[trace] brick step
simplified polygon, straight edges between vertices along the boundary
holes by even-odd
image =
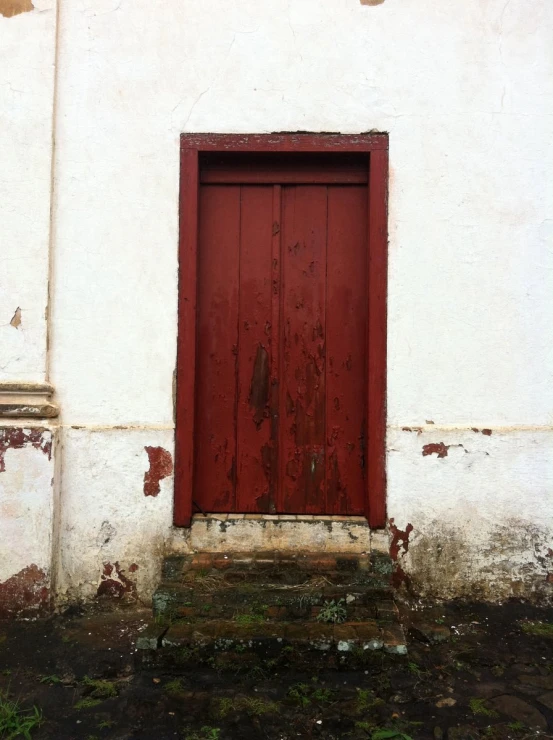
[[[366,583],[385,588],[389,586],[392,569],[392,563],[390,557],[379,553],[361,555],[340,553],[334,554],[284,553],[272,552],[236,553],[212,553],[204,552],[186,556],[175,556],[164,558],[162,577],[163,581],[177,581],[183,583],[193,584],[210,577],[230,583],[267,583],[297,585],[311,581],[316,575],[323,576],[327,582],[336,584],[355,583]]]
[[[145,667],[169,667],[186,669],[189,664],[195,667],[202,664],[236,672],[237,668],[261,661],[268,666],[312,664],[320,656],[330,666],[346,668],[367,663],[376,652],[381,651],[397,655],[405,655],[407,650],[405,637],[400,623],[383,624],[376,620],[367,620],[363,622],[348,622],[338,625],[298,622],[269,622],[245,625],[226,620],[207,620],[198,624],[176,623],[166,627],[153,624],[140,634],[136,644]]]
[[[397,611],[389,589],[376,589],[366,585],[336,585],[318,581],[297,587],[280,587],[248,583],[231,585],[211,582],[202,589],[200,584],[186,585],[175,582],[166,582],[160,585],[153,597],[154,616],[161,618],[216,619],[227,619],[251,615],[252,619],[275,619],[279,620],[318,619],[321,609],[332,602],[345,608],[348,620],[357,621],[374,618],[388,620],[397,618]]]

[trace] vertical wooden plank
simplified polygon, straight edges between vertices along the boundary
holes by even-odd
[[[273,188],[269,186],[243,186],[241,191],[240,240],[238,392],[237,421],[237,450],[238,470],[236,500],[236,511],[270,513],[271,508],[272,480],[271,420],[270,415],[272,308],[271,290],[273,199]]]
[[[283,326],[282,389],[281,406],[282,411],[280,445],[281,467],[280,474],[283,511],[294,513],[323,513],[325,505],[325,296],[327,191],[326,186],[285,186],[283,190],[283,229],[282,260],[284,289],[283,300]]]
[[[220,512],[234,512],[237,468],[236,451],[236,398],[238,347],[239,240],[240,236],[240,186],[202,186],[200,190],[200,227],[198,265],[199,275],[197,343],[196,404],[196,427],[195,431],[196,463],[194,498],[203,511]]]
[[[327,501],[325,513],[341,515],[361,515],[365,513],[365,458],[367,371],[366,353],[367,321],[367,213],[368,207],[367,188],[363,186],[328,186],[328,226],[326,307],[326,437]]]
[[[367,515],[371,527],[384,527],[386,522],[386,372],[387,349],[386,345],[387,323],[387,258],[388,254],[387,227],[388,149],[370,152],[369,173],[369,245],[368,366],[368,434],[367,457],[368,470]]]
[[[270,513],[276,512],[280,482],[279,460],[280,422],[282,416],[280,403],[281,355],[281,324],[282,302],[281,298],[282,232],[281,228],[282,214],[282,189],[280,185],[273,185],[272,247],[271,276],[271,366],[270,411],[271,431],[270,446],[271,458],[270,474],[271,478],[270,491]]]
[[[198,214],[198,152],[193,149],[181,149],[179,211],[179,281],[178,328],[176,421],[175,443],[175,483],[173,520],[176,526],[189,526],[191,522],[194,466],[194,422],[195,384],[196,312]]]

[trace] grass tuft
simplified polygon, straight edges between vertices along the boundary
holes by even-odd
[[[4,740],[15,740],[15,738],[24,738],[27,740],[31,740],[31,732],[41,724],[42,720],[42,714],[39,709],[35,706],[31,709],[22,709],[18,701],[10,699],[6,693],[0,691],[0,737]]]

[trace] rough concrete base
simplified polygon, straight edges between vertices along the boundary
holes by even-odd
[[[298,516],[282,515],[253,515],[213,514],[208,516],[198,515],[194,517],[190,534],[190,545],[193,550],[215,552],[273,550],[299,552],[328,552],[359,553],[368,552],[372,549],[387,551],[388,545],[387,534],[371,531],[365,517]]]

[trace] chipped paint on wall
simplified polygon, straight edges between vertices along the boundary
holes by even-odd
[[[10,325],[15,328],[18,329],[20,326],[22,321],[21,318],[21,309],[19,306],[14,313],[13,317],[10,321]]]
[[[21,428],[0,426],[0,617],[8,615],[30,616],[43,613],[50,604],[50,589],[54,520],[54,448],[55,437],[52,430],[44,428]]]
[[[136,583],[125,575],[125,571],[120,565],[118,561],[112,564],[108,562],[104,562],[96,594],[98,598],[122,599],[124,597],[133,599],[137,599],[137,590]],[[138,570],[138,566],[134,563],[129,566],[129,572],[133,573]]]
[[[156,497],[160,492],[160,481],[173,473],[173,467],[172,456],[168,451],[160,447],[145,446],[145,450],[148,456],[149,464],[149,469],[144,475],[144,495]]]
[[[412,522],[414,528],[409,534],[407,552],[397,551],[402,573],[408,577],[411,590],[425,596],[478,598],[496,600],[512,597],[553,600],[553,585],[547,576],[553,570],[549,551],[553,538],[553,513],[546,504],[553,482],[551,459],[553,431],[528,429],[488,434],[476,433],[470,426],[464,430],[426,429],[416,436],[399,429],[388,431],[389,487],[388,506],[396,521]],[[392,553],[402,546],[405,530],[397,530],[391,521]],[[420,452],[422,443],[436,454],[423,457]],[[437,459],[443,445],[449,454]]]
[[[57,552],[59,573],[57,599],[61,603],[97,598],[99,587],[101,594],[136,593],[139,599],[148,601],[159,578],[162,558],[168,551],[188,551],[187,534],[174,533],[172,527],[172,475],[162,479],[163,495],[144,496],[144,472],[145,448],[172,450],[174,435],[173,429],[141,429],[133,427],[122,429],[63,428],[62,435],[65,459],[72,462],[65,468],[62,481],[60,519],[60,539]],[[135,585],[129,589],[120,574]],[[111,569],[110,574],[106,570],[106,563]],[[163,470],[168,471],[168,463]]]
[[[0,0],[0,14],[6,18],[10,18],[20,14],[32,11],[34,6],[31,0]]]
[[[29,0],[3,0],[0,18],[5,63],[0,70],[2,242],[0,278],[0,379],[44,380],[46,369],[46,319],[53,119],[56,123],[56,186],[52,321],[51,374],[64,415],[64,452],[59,534],[59,599],[95,598],[104,563],[120,563],[127,578],[134,563],[137,593],[146,600],[154,589],[163,553],[187,545],[187,533],[173,531],[170,475],[160,485],[165,495],[145,495],[145,446],[159,446],[173,456],[172,383],[177,336],[178,138],[181,131],[258,132],[297,130],[357,132],[371,128],[389,132],[391,145],[388,347],[388,512],[402,532],[412,523],[407,553],[399,541],[398,562],[418,591],[443,595],[536,595],[551,589],[553,521],[549,503],[553,482],[553,390],[547,342],[552,316],[550,285],[552,213],[548,187],[553,160],[550,120],[553,86],[548,64],[553,5],[549,0],[531,3],[469,0],[444,9],[431,0],[408,4],[390,0],[381,8],[282,0],[282,12],[267,13],[262,3],[246,0],[228,10],[214,28],[211,9],[198,3],[184,19],[176,4],[120,3],[116,14],[82,10],[80,3],[64,2],[55,117],[53,113],[55,12],[30,12],[7,18],[7,6],[29,7]],[[5,450],[0,486],[0,581],[5,582],[31,565],[48,574],[52,552],[54,459],[29,443]],[[122,49],[119,36],[124,26],[135,30]],[[10,322],[18,305],[25,308],[18,328]],[[124,62],[137,72],[132,82],[123,75]]]
[[[40,428],[27,429],[16,427],[4,427],[0,429],[0,473],[5,471],[5,455],[7,450],[12,449],[20,449],[28,445],[43,452],[50,461],[52,452],[52,436],[51,431]]]

